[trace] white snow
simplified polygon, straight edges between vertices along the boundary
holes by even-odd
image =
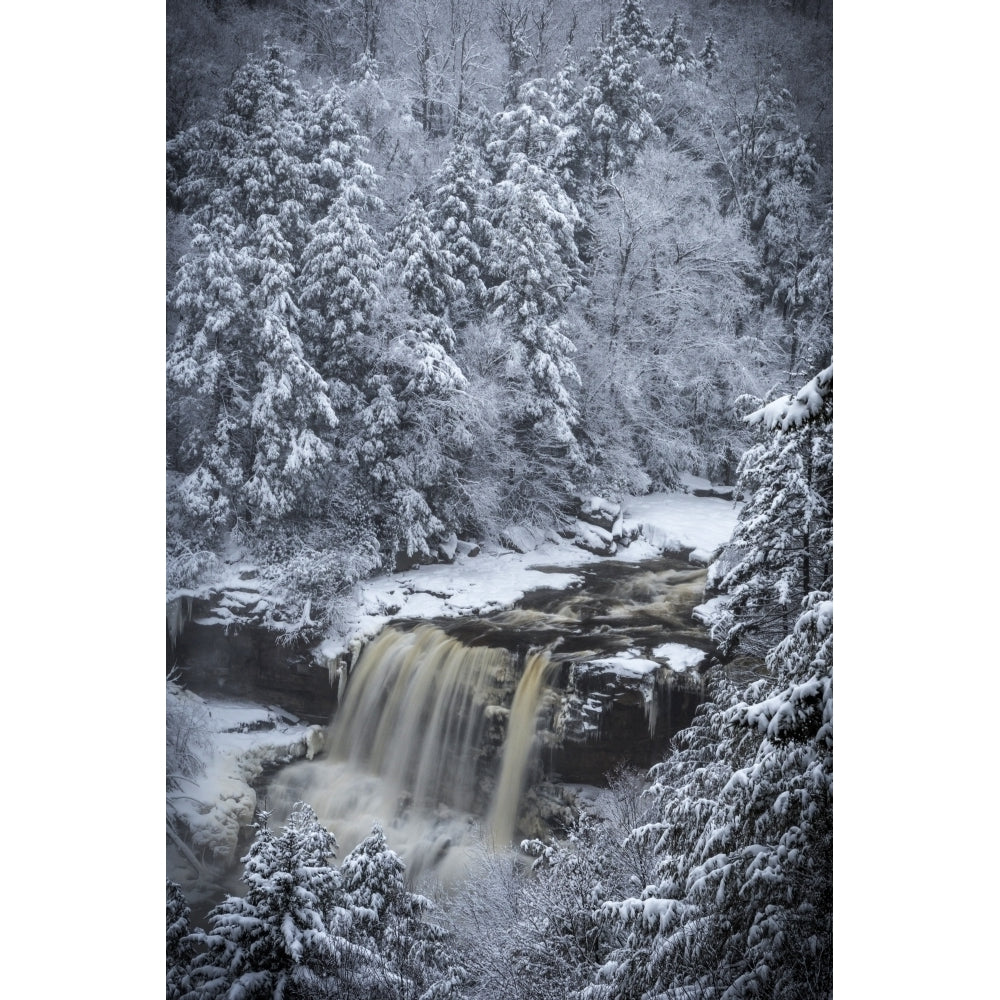
[[[205,765],[204,774],[182,779],[179,791],[167,793],[168,810],[190,833],[185,838],[201,861],[217,864],[234,861],[240,828],[252,823],[258,799],[250,783],[270,764],[305,757],[309,760],[322,747],[323,727],[306,725],[285,710],[275,706],[266,707],[246,701],[200,696],[167,683],[167,697],[178,697],[199,710],[208,747],[194,750]]]
[[[727,595],[719,595],[695,607],[692,611],[692,616],[706,626],[710,628],[719,618],[731,601],[731,597]]]
[[[824,401],[833,390],[833,368],[831,366],[821,372],[795,394],[782,397],[749,414],[744,420],[751,425],[762,423],[770,430],[778,429],[785,431],[792,427],[800,425],[804,420],[817,414],[821,411]]]
[[[652,673],[661,668],[662,664],[635,654],[626,653],[611,657],[589,660],[582,666],[589,672],[600,670],[612,672],[619,676],[634,677],[641,677]]]
[[[637,539],[611,556],[598,556],[556,536],[532,537],[529,552],[485,546],[481,550],[459,542],[455,547],[454,562],[428,565],[364,580],[355,589],[356,615],[340,629],[329,633],[318,652],[328,665],[376,633],[394,617],[442,617],[481,614],[509,609],[529,590],[542,587],[565,589],[582,580],[576,568],[608,559],[633,563],[661,554],[662,550],[692,548],[710,555],[729,539],[740,507],[736,503],[672,491],[624,501],[624,530],[638,529]],[[185,780],[182,790],[167,796],[171,811],[193,834],[187,838],[202,862],[221,862],[235,857],[240,827],[252,823],[257,801],[251,783],[268,764],[313,755],[322,745],[322,728],[306,725],[277,706],[266,707],[234,699],[200,698],[207,714],[211,746],[204,775]],[[586,664],[589,669],[605,669],[652,684],[652,674],[663,665],[634,651]],[[677,671],[700,663],[702,652],[680,645],[668,643],[653,652]],[[230,565],[231,588],[238,601],[259,597],[245,578],[248,565]],[[684,486],[711,487],[710,483],[690,477]],[[714,607],[718,601],[709,601],[702,609]],[[600,498],[590,498],[594,508]]]
[[[652,650],[652,655],[659,658],[666,659],[671,669],[677,672],[682,672],[701,663],[706,655],[702,650],[682,644],[674,643],[666,643]]]

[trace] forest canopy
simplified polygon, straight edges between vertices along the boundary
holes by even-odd
[[[433,559],[450,537],[496,539],[513,524],[560,530],[582,495],[628,496],[673,486],[685,470],[731,485],[751,433],[739,419],[749,408],[797,388],[830,363],[832,330],[831,11],[826,3],[574,3],[569,0],[255,0],[169,0],[167,14],[168,588],[190,588],[213,578],[223,550],[234,543],[257,563],[276,598],[263,617],[274,628],[319,628],[335,619],[340,599],[360,577],[413,560]]]

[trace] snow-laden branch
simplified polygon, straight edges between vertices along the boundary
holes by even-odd
[[[833,370],[832,365],[816,376],[793,396],[789,395],[774,401],[755,411],[744,418],[745,422],[752,426],[762,422],[767,429],[786,431],[819,414],[825,401],[833,391]]]

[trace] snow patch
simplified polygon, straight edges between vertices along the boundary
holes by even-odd
[[[666,643],[652,650],[653,656],[667,660],[670,668],[676,672],[683,672],[691,667],[695,667],[705,660],[706,654],[700,649],[676,643]]]
[[[728,606],[731,602],[731,598],[727,595],[719,595],[695,607],[692,611],[692,617],[710,629],[722,616]]]

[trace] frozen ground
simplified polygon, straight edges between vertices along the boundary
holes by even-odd
[[[251,783],[268,767],[303,757],[311,758],[322,745],[322,727],[307,725],[277,706],[262,706],[240,700],[202,697],[167,682],[167,711],[168,771],[173,764],[176,789],[167,792],[168,836],[174,862],[197,876],[202,870],[226,865],[235,859],[241,827],[252,824],[258,799]],[[199,759],[203,766],[183,775],[175,766],[188,754]]]

